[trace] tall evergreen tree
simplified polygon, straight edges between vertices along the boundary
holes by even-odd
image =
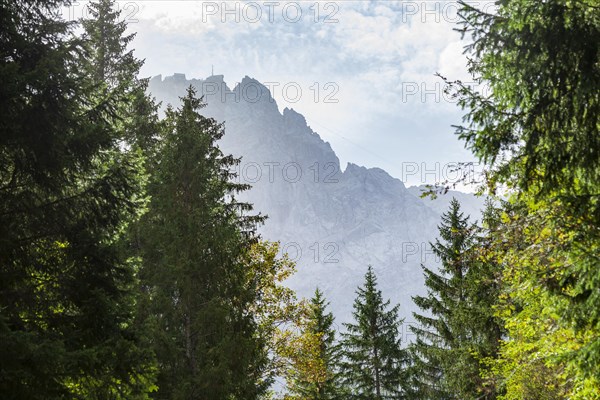
[[[496,310],[503,287],[502,280],[502,263],[496,251],[495,243],[497,239],[501,223],[501,208],[489,197],[485,203],[482,216],[482,227],[477,229],[478,233],[474,244],[468,255],[470,263],[466,278],[466,296],[469,302],[462,319],[470,329],[469,339],[464,343],[463,348],[472,355],[477,362],[478,377],[474,378],[475,382],[473,397],[483,400],[492,400],[503,394],[503,387],[492,377],[491,364],[499,357],[500,345],[502,340],[506,335],[502,320],[497,314]]]
[[[144,61],[136,58],[133,49],[128,48],[137,34],[133,33],[127,34],[127,22],[121,19],[121,13],[114,0],[98,0],[89,2],[87,6],[89,18],[82,20],[86,56],[83,68],[88,75],[95,91],[114,100],[115,107],[110,110],[112,114],[120,123],[126,134],[124,138],[127,150],[141,150],[143,154],[152,160],[156,146],[158,118],[157,106],[154,102],[146,93],[148,79],[139,78],[140,69]]]
[[[141,245],[144,262],[142,279],[147,295],[148,313],[155,327],[153,338],[160,369],[157,398],[184,399],[252,399],[258,395],[254,372],[263,354],[256,336],[256,325],[248,310],[252,299],[247,293],[246,276],[242,259],[254,240],[254,229],[263,217],[248,214],[252,205],[236,201],[236,193],[248,189],[247,185],[234,183],[232,168],[240,160],[222,153],[216,143],[224,134],[223,125],[198,113],[203,104],[195,95],[194,89],[190,86],[179,110],[168,110],[161,146],[161,156],[150,182],[151,203],[142,223]]]
[[[133,49],[129,49],[135,37],[135,33],[127,34],[127,24],[122,18],[115,0],[93,0],[86,5],[88,18],[82,20],[84,49],[86,55],[80,67],[89,78],[90,89],[98,96],[112,99],[114,105],[108,111],[121,132],[118,142],[119,151],[118,158],[114,158],[110,161],[117,164],[119,159],[126,159],[138,165],[139,178],[144,184],[144,192],[138,194],[141,199],[147,197],[146,185],[148,174],[153,172],[153,165],[158,162],[159,154],[158,138],[160,126],[158,118],[158,107],[146,92],[148,80],[138,78],[143,61],[136,58]],[[131,260],[131,267],[136,273],[137,298],[141,294],[140,285],[137,275],[142,261],[138,244],[139,220],[132,222],[123,233],[119,245],[123,254]],[[144,318],[136,318],[134,325],[148,349],[146,333],[150,330],[144,323]]]
[[[135,37],[135,33],[126,35],[127,25],[126,21],[120,19],[121,12],[116,6],[115,0],[97,0],[87,3],[87,9],[89,18],[81,20],[84,31],[84,37],[88,63],[84,66],[94,84],[103,89],[118,94],[126,94],[134,85],[143,62],[135,57],[132,49],[127,48]]]
[[[506,399],[535,398],[588,399],[600,391],[600,319],[599,273],[600,213],[600,65],[600,21],[597,0],[565,1],[506,0],[498,3],[494,10],[481,10],[473,4],[461,3],[460,31],[472,38],[466,50],[469,55],[469,69],[476,81],[486,85],[490,90],[483,94],[454,81],[460,105],[466,109],[465,124],[456,131],[473,152],[489,169],[489,186],[493,191],[501,184],[514,190],[503,215],[503,227],[494,244],[497,256],[503,266],[503,291],[499,310],[510,338],[503,343],[498,376],[506,386]]]
[[[321,291],[317,288],[308,305],[306,320],[302,323],[300,336],[292,358],[292,365],[291,370],[286,378],[288,382],[287,386],[293,398],[297,398],[305,400],[331,400],[344,398],[342,392],[338,369],[339,359],[339,348],[335,341],[334,318],[333,314],[326,311],[327,303]]]
[[[0,341],[2,348],[0,366],[0,393],[2,398],[144,398],[149,388],[149,360],[131,326],[135,288],[131,263],[119,250],[120,235],[137,215],[143,194],[138,161],[122,155],[118,144],[125,136],[113,112],[119,105],[114,98],[96,90],[84,68],[86,61],[81,40],[72,37],[73,25],[61,19],[58,10],[65,2],[21,0],[3,3],[0,15],[0,71],[3,83],[0,88],[1,125],[0,150]]]
[[[425,314],[412,313],[419,325],[410,327],[417,339],[411,348],[413,385],[422,399],[461,399],[474,398],[478,377],[477,362],[467,350],[473,332],[468,323],[471,312],[468,295],[467,277],[470,265],[469,252],[474,243],[476,231],[468,216],[464,216],[456,199],[452,199],[449,211],[443,214],[439,230],[440,238],[432,246],[434,254],[440,259],[442,265],[439,273],[423,266],[425,284],[428,289],[428,296],[414,296],[413,301]]]
[[[405,351],[401,347],[398,329],[402,322],[398,317],[398,311],[399,305],[388,309],[390,302],[383,300],[381,291],[377,287],[376,276],[370,266],[365,276],[364,286],[358,288],[353,311],[354,323],[345,323],[346,332],[342,332],[342,342],[343,360],[341,364],[341,373],[345,384],[350,392],[349,398],[370,400],[397,399],[403,398],[404,375],[404,368],[406,361]]]

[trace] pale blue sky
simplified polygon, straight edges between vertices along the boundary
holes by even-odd
[[[442,169],[447,162],[472,161],[470,153],[454,135],[451,125],[461,122],[462,111],[444,96],[442,82],[434,76],[437,71],[450,78],[470,81],[462,49],[465,44],[455,31],[457,3],[453,1],[237,1],[119,1],[124,16],[130,23],[130,29],[138,33],[134,43],[137,56],[146,60],[141,74],[148,76],[184,73],[190,78],[204,78],[210,74],[213,64],[215,74],[222,74],[231,88],[246,75],[263,82],[275,82],[273,93],[280,109],[290,107],[305,115],[309,125],[330,143],[345,167],[346,162],[381,168],[411,184],[421,183],[420,174],[406,174],[416,165],[429,170]],[[75,17],[82,12],[84,2],[78,2],[71,11]],[[483,7],[491,6],[491,2],[472,2]]]

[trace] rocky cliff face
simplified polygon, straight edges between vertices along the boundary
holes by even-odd
[[[203,113],[225,123],[226,133],[220,145],[224,152],[243,157],[238,172],[240,181],[254,186],[245,196],[261,212],[270,216],[260,232],[265,239],[281,241],[282,248],[298,263],[298,272],[289,283],[302,296],[311,296],[318,285],[326,294],[339,323],[349,320],[356,287],[361,284],[368,265],[372,265],[377,273],[384,295],[401,304],[401,312],[409,323],[414,306],[410,297],[424,292],[421,264],[433,266],[436,262],[427,243],[436,237],[440,214],[447,199],[431,201],[418,198],[418,188],[407,189],[402,182],[378,168],[366,168],[350,163],[342,170],[339,160],[329,144],[308,126],[304,117],[293,109],[286,108],[280,112],[268,89],[256,80],[246,77],[233,89],[227,87],[220,75],[201,80],[187,80],[183,74],[164,78],[157,76],[150,81],[149,90],[160,102],[177,106],[188,85],[194,86],[208,104]],[[475,210],[482,201],[461,193],[469,199],[470,210]]]

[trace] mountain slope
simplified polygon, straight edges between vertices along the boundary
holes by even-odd
[[[225,123],[226,133],[220,145],[224,152],[243,157],[238,173],[240,181],[254,185],[244,198],[254,203],[255,209],[270,216],[261,232],[264,238],[281,242],[283,248],[298,264],[298,272],[289,283],[302,296],[310,296],[318,285],[326,294],[339,323],[349,319],[356,288],[361,282],[368,265],[372,265],[377,273],[385,296],[401,304],[401,313],[409,322],[414,306],[410,297],[424,292],[420,263],[435,264],[427,243],[435,238],[441,209],[418,197],[418,190],[406,188],[402,182],[378,168],[366,168],[350,163],[342,171],[339,160],[329,144],[308,126],[304,117],[292,109],[279,110],[267,88],[256,80],[246,77],[232,90],[225,83],[222,75],[212,76],[204,80],[188,80],[180,73],[169,78],[155,77],[150,81],[149,90],[163,104],[179,105],[179,98],[191,83],[209,105],[201,112]]]

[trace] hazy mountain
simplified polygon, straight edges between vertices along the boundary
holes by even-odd
[[[464,213],[470,215],[472,222],[481,221],[481,214],[485,204],[486,196],[476,196],[470,193],[466,193],[454,190],[450,190],[444,195],[438,195],[434,200],[430,196],[421,199],[425,204],[440,214],[448,210],[451,199],[456,198],[461,203],[461,207]],[[414,195],[419,197],[429,189],[424,185],[420,186],[412,186],[407,189]]]
[[[435,261],[428,243],[436,237],[440,213],[444,211],[450,196],[433,201],[419,198],[419,188],[407,189],[403,183],[378,168],[366,168],[350,163],[343,170],[332,147],[309,127],[304,117],[293,109],[279,110],[267,88],[254,79],[246,77],[234,88],[227,87],[221,75],[211,76],[204,80],[187,80],[182,73],[162,79],[161,75],[150,80],[149,91],[162,103],[176,105],[190,83],[203,95],[208,104],[203,113],[225,123],[226,134],[220,146],[224,152],[243,157],[239,172],[241,181],[252,184],[253,188],[245,197],[254,204],[256,209],[270,217],[260,231],[265,239],[281,241],[282,246],[298,264],[298,272],[289,284],[303,296],[311,296],[317,285],[327,294],[339,323],[349,318],[356,287],[361,283],[368,264],[372,265],[377,273],[384,295],[401,304],[401,312],[409,323],[414,306],[410,297],[424,292],[420,263],[433,265]],[[468,212],[476,212],[482,200],[463,193],[453,193],[468,206]]]

